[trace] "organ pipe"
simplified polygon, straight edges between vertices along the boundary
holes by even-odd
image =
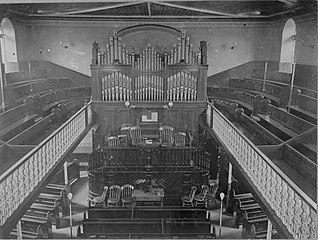
[[[113,36],[109,38],[109,42],[104,45],[106,49],[101,49],[96,42],[93,43],[92,54],[92,65],[130,65],[135,69],[142,72],[132,72],[132,77],[119,70],[115,70],[111,73],[104,73],[105,75],[101,76],[101,91],[103,101],[125,101],[134,99],[138,101],[161,101],[165,100],[172,101],[195,101],[197,98],[197,90],[198,79],[192,74],[181,69],[168,76],[165,69],[168,70],[170,65],[197,65],[206,64],[206,42],[200,42],[200,50],[197,54],[193,49],[193,45],[190,41],[190,38],[183,31],[181,37],[177,37],[177,42],[169,52],[166,48],[163,53],[158,52],[151,44],[147,45],[140,54],[136,54],[133,48],[130,53],[123,44],[121,37],[118,37],[115,31]],[[163,70],[166,72],[161,72]]]

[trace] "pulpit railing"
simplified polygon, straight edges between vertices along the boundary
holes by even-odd
[[[72,146],[73,148],[92,121],[93,114],[90,102],[81,109],[72,117],[54,132],[6,171],[0,177],[0,227],[2,228],[12,216],[20,212],[24,201],[29,199],[39,186],[43,180],[47,178]]]
[[[93,152],[93,156],[89,163],[89,171],[93,171],[97,170],[102,167],[125,166],[143,166],[147,165],[158,166],[194,166],[203,171],[210,172],[210,159],[206,155],[203,148],[193,147],[180,147],[158,148],[149,148],[127,147],[104,147],[98,149]]]
[[[206,117],[206,121],[211,127],[221,142],[225,145],[260,192],[277,216],[285,226],[293,238],[300,239],[317,239],[317,204],[313,201],[291,180],[263,153],[246,137],[238,131],[238,130],[226,117],[211,104],[209,102]]]

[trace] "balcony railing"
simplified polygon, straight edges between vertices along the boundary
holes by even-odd
[[[216,134],[219,139],[227,148],[231,153],[264,198],[292,236],[297,239],[317,239],[317,204],[313,201],[271,161],[268,157],[257,148],[249,139],[239,132],[237,128],[220,112],[211,104],[208,104],[207,117],[206,121]]]
[[[20,205],[33,194],[33,191],[40,185],[41,181],[47,178],[52,171],[59,163],[72,146],[73,147],[82,136],[86,129],[92,122],[92,113],[91,104],[89,103],[77,112],[77,113],[31,151],[12,166],[3,174],[0,177],[0,227],[2,227],[12,215],[17,213],[21,210]]]

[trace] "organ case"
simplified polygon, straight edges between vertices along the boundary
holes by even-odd
[[[200,50],[197,54],[193,49],[193,45],[190,41],[189,37],[183,31],[181,37],[177,37],[177,42],[171,50],[160,53],[150,44],[146,45],[141,53],[135,53],[133,48],[129,53],[118,34],[115,30],[103,52],[96,42],[93,42],[91,71],[92,73],[92,85],[93,101],[170,101],[206,101],[207,76],[206,53],[206,41],[200,41]]]

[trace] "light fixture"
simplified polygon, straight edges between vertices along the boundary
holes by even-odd
[[[69,211],[70,217],[70,235],[72,239],[72,198],[73,196],[71,192],[69,192],[67,196],[68,196],[69,202],[69,209],[70,213]]]
[[[126,108],[129,109],[127,108],[131,109],[136,107],[137,106],[133,105],[128,101],[126,101],[125,104]]]
[[[225,195],[222,191],[220,194],[221,203],[220,212],[220,221],[219,234],[219,238],[221,236],[221,232],[222,220],[222,212],[223,204],[223,200],[225,196]]]
[[[171,102],[168,102],[168,104],[163,106],[163,108],[170,110],[173,105],[173,102],[169,101]]]

